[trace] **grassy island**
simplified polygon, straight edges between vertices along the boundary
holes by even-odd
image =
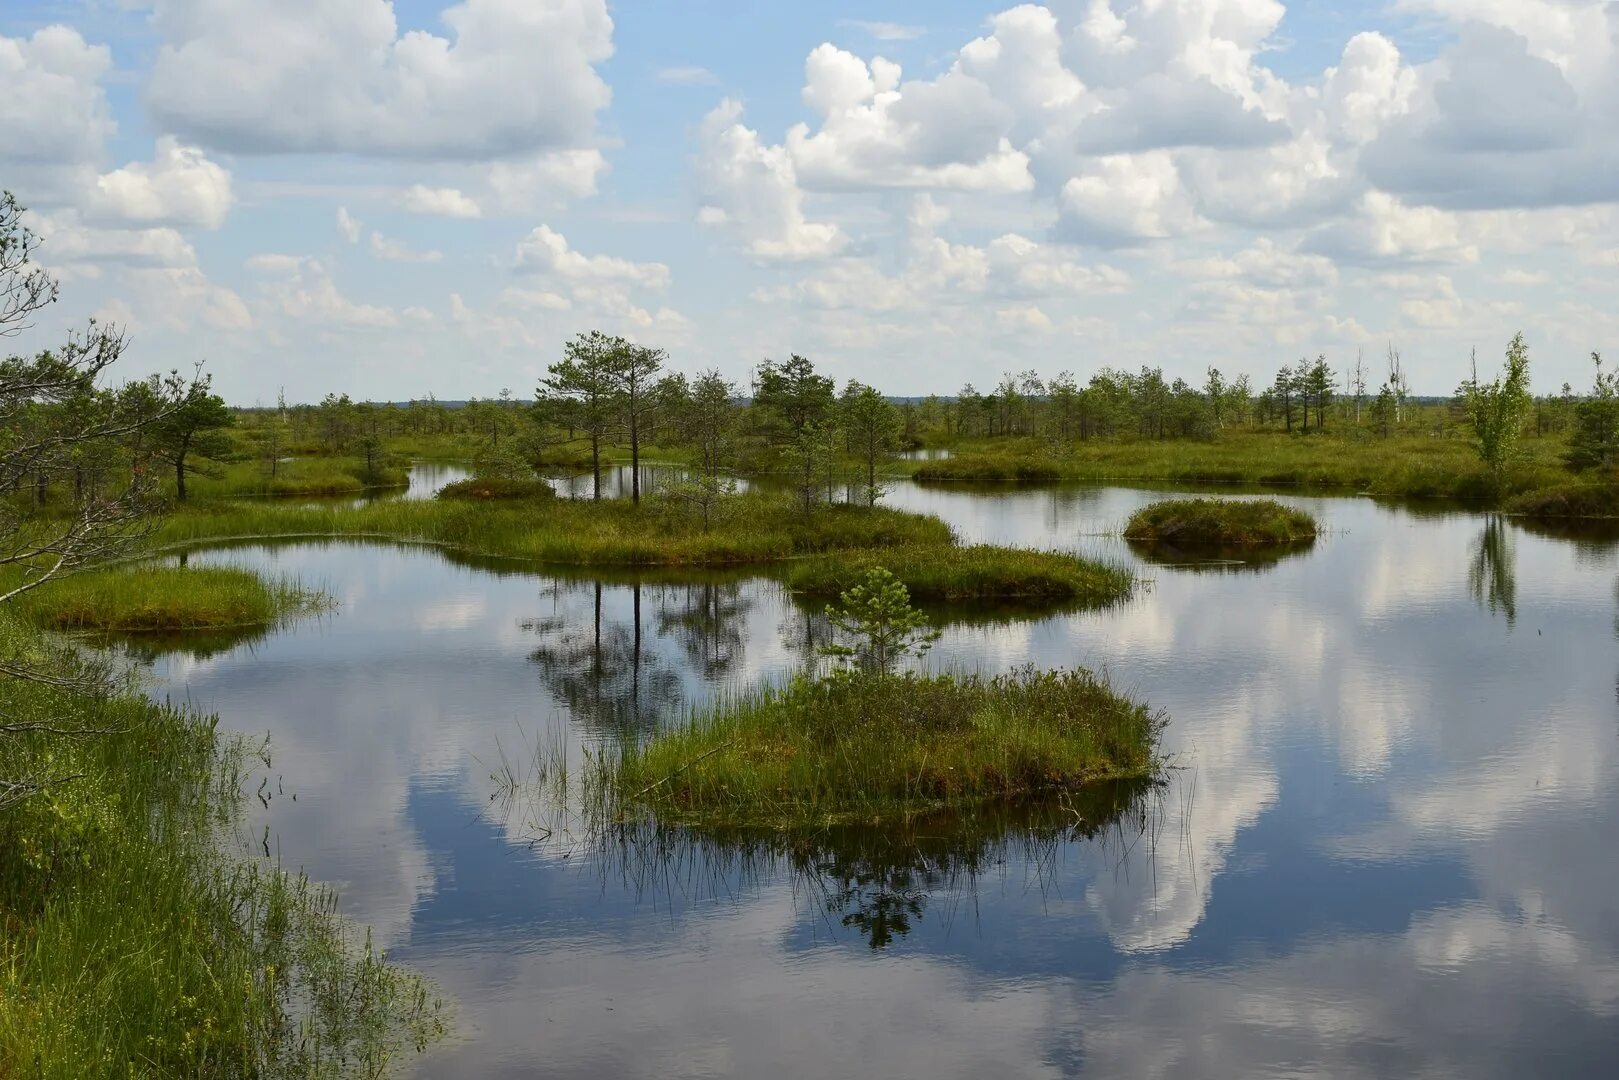
[[[1609,479],[1604,482],[1569,483],[1526,493],[1509,501],[1505,508],[1507,513],[1535,520],[1596,519],[1619,519],[1619,480]]]
[[[644,808],[666,823],[741,825],[784,828],[846,822],[899,821],[943,807],[1073,790],[1094,782],[1149,777],[1162,720],[1085,670],[1045,672],[1028,669],[992,678],[969,675],[875,675],[819,681],[803,678],[723,704],[624,752],[609,768],[612,788],[625,809]]]
[[[1134,589],[1134,576],[1125,568],[1059,552],[1008,548],[990,545],[975,545],[941,550],[937,547],[907,547],[882,552],[819,558],[793,563],[784,574],[789,590],[808,597],[835,598],[879,563],[907,587],[910,598],[924,602],[975,600],[1030,600],[1075,602],[1099,607],[1128,598]]]
[[[1319,527],[1310,515],[1272,500],[1185,499],[1160,501],[1143,508],[1132,515],[1124,531],[1125,538],[1132,541],[1159,542],[1180,546],[1292,544],[1315,539]]]
[[[543,480],[521,480],[487,477],[473,477],[447,484],[436,493],[436,498],[442,500],[486,501],[499,500],[555,500],[554,488]]]
[[[231,567],[187,567],[147,565],[131,569],[116,568],[58,579],[22,595],[17,602],[18,613],[26,620],[48,630],[145,632],[265,628],[326,605],[329,600],[288,580],[267,580],[250,571]]]

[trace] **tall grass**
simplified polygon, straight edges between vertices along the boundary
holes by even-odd
[[[368,472],[362,457],[294,457],[279,463],[273,477],[263,462],[251,461],[230,463],[187,480],[188,494],[195,499],[249,496],[321,496],[351,494],[368,490],[406,487],[409,481],[407,471],[389,463]]]
[[[905,585],[912,599],[925,602],[998,599],[1071,601],[1088,606],[1110,604],[1128,598],[1134,587],[1134,577],[1127,569],[1066,553],[979,545],[945,548],[934,546],[912,547],[820,557],[790,564],[782,574],[790,591],[813,597],[835,598],[860,580],[871,567],[883,566]]]
[[[1505,508],[1508,513],[1532,519],[1546,520],[1565,519],[1619,519],[1619,478],[1610,475],[1601,477],[1566,483],[1526,493],[1510,500]]]
[[[1315,539],[1319,526],[1309,514],[1270,499],[1247,500],[1180,499],[1156,502],[1135,512],[1126,525],[1124,535],[1128,540],[1160,542],[1177,545],[1238,545],[1283,544]]]
[[[708,566],[774,562],[806,555],[917,544],[949,544],[950,528],[937,518],[890,509],[847,506],[818,507],[808,514],[764,496],[741,496],[708,531],[692,520],[617,500],[599,502],[556,500],[539,505],[489,504],[453,500],[399,501],[356,507],[297,507],[231,503],[200,504],[177,512],[164,521],[156,537],[160,544],[181,545],[225,539],[295,537],[369,537],[446,545],[468,553],[520,558],[557,566]]]
[[[946,807],[1075,789],[1092,782],[1150,776],[1162,720],[1087,671],[1038,672],[1032,668],[988,679],[976,675],[870,676],[816,682],[804,677],[725,702],[606,761],[606,787],[624,813],[644,809],[664,823],[799,827],[854,821],[898,821]]]
[[[443,1032],[444,1016],[424,983],[386,961],[336,915],[333,894],[264,860],[250,861],[232,837],[250,748],[218,733],[213,721],[129,695],[101,696],[15,678],[0,681],[0,783],[32,778],[42,789],[0,811],[0,1076],[69,1080],[108,1077],[367,1077]],[[63,674],[76,663],[0,612],[0,652]]]
[[[289,579],[267,579],[245,569],[229,567],[180,567],[147,563],[58,578],[19,597],[16,610],[25,619],[44,628],[61,631],[121,631],[136,632],[267,628],[328,605],[329,599]]]

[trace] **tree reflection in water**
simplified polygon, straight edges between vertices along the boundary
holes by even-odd
[[[1469,571],[1469,586],[1474,599],[1492,614],[1502,613],[1510,627],[1515,624],[1517,611],[1516,598],[1516,546],[1506,522],[1498,515],[1492,515],[1475,541]]]
[[[606,823],[593,834],[603,876],[618,878],[641,898],[655,900],[706,894],[722,897],[787,878],[801,895],[812,898],[830,924],[856,931],[876,951],[907,937],[931,910],[953,911],[960,900],[971,896],[981,878],[1015,864],[1036,867],[1040,887],[1065,846],[1087,841],[1116,842],[1121,849],[1148,830],[1152,783],[1097,783],[1077,792],[1020,804],[979,806],[924,814],[896,826],[831,825],[809,831],[781,832],[742,828],[698,828],[660,825],[650,821]]]

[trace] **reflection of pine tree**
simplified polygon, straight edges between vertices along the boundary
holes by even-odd
[[[1469,587],[1476,601],[1492,613],[1501,612],[1511,627],[1516,620],[1516,549],[1506,524],[1500,516],[1492,516],[1475,542],[1469,573]]]
[[[660,591],[657,623],[659,635],[677,638],[694,668],[707,680],[714,680],[729,674],[745,655],[746,617],[754,602],[745,596],[739,583],[707,583],[666,587]]]
[[[546,639],[530,655],[548,689],[575,717],[610,731],[646,731],[682,701],[680,677],[662,658],[644,648],[642,585],[631,585],[632,615],[629,624],[604,618],[604,586],[597,582],[566,591],[589,594],[592,602],[588,625],[580,625],[567,618],[529,621],[523,627]]]

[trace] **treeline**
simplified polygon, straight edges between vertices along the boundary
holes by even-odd
[[[986,439],[1034,439],[1059,446],[1097,439],[1215,439],[1234,431],[1391,437],[1396,434],[1477,437],[1467,380],[1450,400],[1422,403],[1412,397],[1401,357],[1392,347],[1375,377],[1362,356],[1341,373],[1322,356],[1284,367],[1257,393],[1247,376],[1229,378],[1211,367],[1199,386],[1147,366],[1134,373],[1104,367],[1082,384],[1068,371],[1046,380],[1033,371],[1006,375],[986,393],[968,383],[954,396],[895,402],[855,379],[840,388],[803,355],[761,364],[746,390],[713,370],[694,374],[672,371],[665,351],[593,331],[570,340],[525,401],[505,390],[496,398],[448,406],[429,397],[402,405],[375,405],[331,394],[319,404],[257,411],[244,432],[270,467],[283,452],[357,454],[370,468],[390,441],[402,439],[474,439],[485,471],[526,474],[539,464],[589,466],[600,489],[602,463],[621,445],[638,466],[645,446],[681,450],[714,490],[692,495],[706,504],[726,473],[738,470],[789,473],[806,505],[857,476],[875,501],[882,461],[897,450]],[[1570,466],[1612,465],[1618,459],[1619,401],[1615,380],[1595,353],[1596,375],[1591,391],[1533,398],[1524,390],[1525,434],[1567,437]],[[638,469],[632,472],[632,499],[640,499]]]

